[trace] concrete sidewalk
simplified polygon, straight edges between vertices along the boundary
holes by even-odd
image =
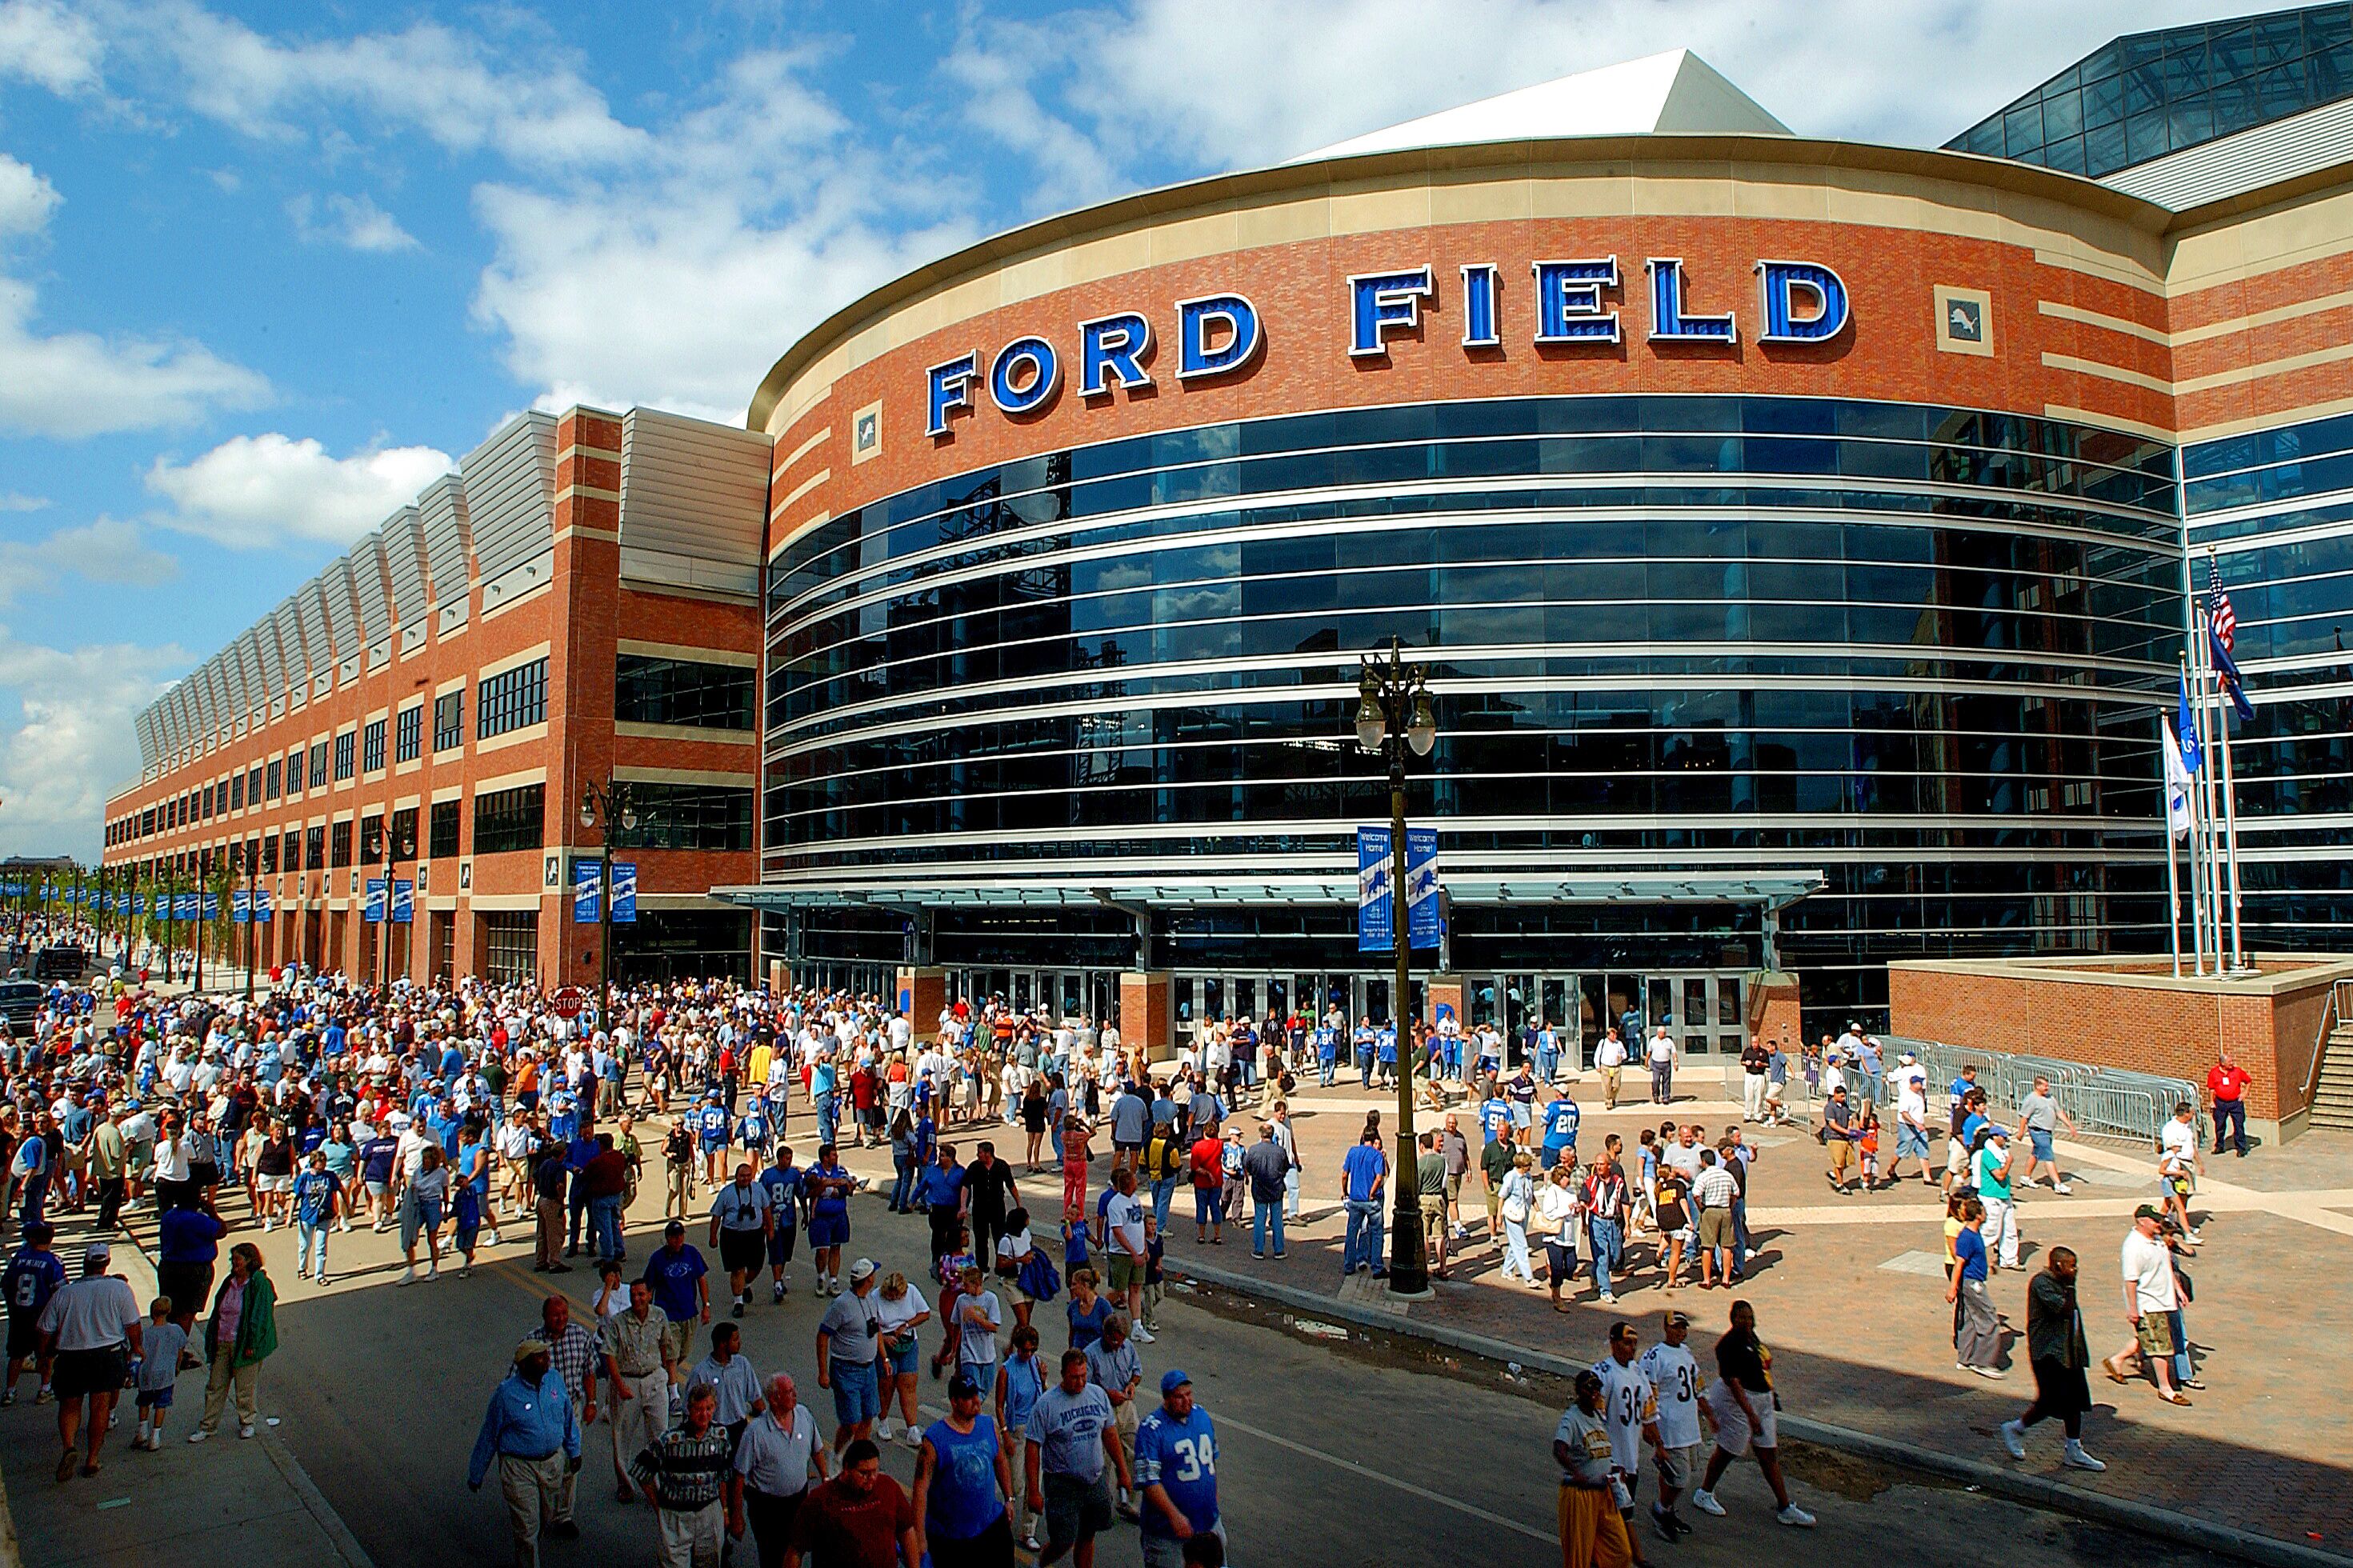
[[[97,1478],[54,1481],[58,1440],[55,1405],[34,1404],[35,1380],[29,1372],[20,1384],[18,1403],[0,1414],[0,1522],[11,1524],[23,1563],[61,1568],[166,1561],[174,1568],[369,1568],[369,1558],[273,1432],[263,1426],[252,1441],[238,1441],[232,1414],[215,1440],[200,1446],[186,1443],[202,1413],[206,1374],[194,1369],[182,1373],[163,1449],[153,1454],[131,1448],[137,1416],[126,1394]],[[113,1271],[128,1279],[142,1305],[156,1295],[155,1270],[134,1239],[113,1236]],[[88,1216],[58,1216],[58,1253],[71,1275],[79,1275],[82,1247],[93,1233]]]

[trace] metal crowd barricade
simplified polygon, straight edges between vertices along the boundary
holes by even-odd
[[[2039,1077],[2049,1079],[2052,1097],[2084,1133],[2153,1142],[2178,1103],[2199,1104],[2199,1088],[2189,1080],[2019,1053],[1964,1049],[1936,1041],[1888,1037],[1882,1041],[1891,1054],[1913,1050],[1928,1074],[1932,1093],[1958,1079],[1962,1067],[1973,1064],[1993,1106],[2014,1111]]]

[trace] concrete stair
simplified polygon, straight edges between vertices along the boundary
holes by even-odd
[[[2331,1032],[2326,1044],[2310,1114],[2310,1127],[2353,1131],[2353,1022],[2339,1023]]]

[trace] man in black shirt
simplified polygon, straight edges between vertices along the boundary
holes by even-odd
[[[979,1142],[975,1159],[965,1169],[965,1187],[976,1255],[983,1269],[993,1268],[996,1243],[1005,1234],[1007,1212],[1020,1202],[1011,1165],[996,1158],[992,1142]]]

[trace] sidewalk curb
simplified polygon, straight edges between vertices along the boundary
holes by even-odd
[[[2143,1502],[2073,1488],[2042,1478],[1916,1447],[1854,1429],[1800,1417],[1783,1416],[1780,1430],[1804,1442],[1957,1483],[2021,1504],[2138,1532],[2268,1568],[2349,1568],[2353,1556],[2256,1533]],[[1571,1379],[1586,1367],[1556,1355],[1440,1324],[1415,1321],[1403,1312],[1388,1312],[1219,1268],[1171,1259],[1163,1264],[1167,1274],[1261,1298],[1359,1327],[1412,1337],[1495,1361],[1514,1363]]]
[[[331,1542],[347,1568],[375,1568],[373,1561],[338,1513],[316,1487],[305,1469],[275,1433],[264,1426],[257,1435],[260,1447],[282,1479]],[[135,1230],[127,1222],[119,1232],[118,1250],[125,1244],[149,1271],[151,1289],[157,1267]],[[22,1568],[6,1551],[7,1542],[0,1542],[0,1568]],[[0,1515],[5,1515],[5,1494],[0,1494]]]

